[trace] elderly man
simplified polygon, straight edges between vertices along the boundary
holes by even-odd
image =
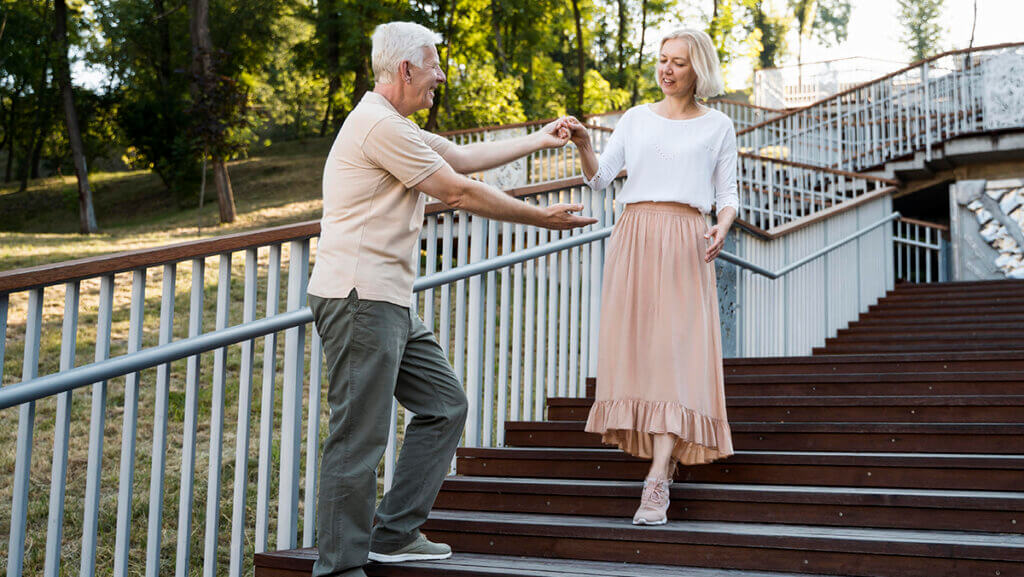
[[[451,206],[494,219],[558,229],[572,228],[596,222],[573,214],[583,207],[561,204],[543,208],[520,202],[488,185],[461,175],[498,166],[539,149],[565,146],[569,135],[560,119],[531,135],[507,141],[459,146],[420,129],[406,116],[432,106],[435,88],[445,81],[435,46],[439,35],[415,23],[394,22],[377,27],[373,35],[372,62],[376,85],[348,115],[329,154],[324,172],[322,229],[316,262],[309,285],[309,302],[328,362],[330,425],[322,459],[318,514],[318,558],[313,571],[314,576],[362,576],[367,558],[383,562],[448,558],[452,551],[447,545],[430,542],[418,530],[428,515],[460,439],[468,407],[462,387],[432,333],[410,309],[416,249],[424,214],[423,192]],[[392,397],[416,414],[407,428],[392,487],[376,510],[377,524],[373,526],[377,468],[387,442]]]

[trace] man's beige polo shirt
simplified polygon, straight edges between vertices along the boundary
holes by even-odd
[[[345,120],[328,156],[323,176],[323,212],[316,261],[308,289],[309,294],[327,298],[346,298],[354,287],[361,299],[383,301],[406,307],[410,307],[418,242],[424,216],[424,195],[412,188],[446,164],[441,155],[455,147],[450,141],[421,129],[409,119],[404,117],[381,95],[369,91]]]

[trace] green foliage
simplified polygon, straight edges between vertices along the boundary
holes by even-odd
[[[925,59],[941,51],[942,38],[945,31],[939,22],[946,0],[897,0],[897,10],[898,18],[903,27],[901,39],[912,59],[916,61]]]

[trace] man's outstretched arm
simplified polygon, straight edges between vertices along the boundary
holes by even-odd
[[[564,146],[569,140],[570,135],[563,119],[557,119],[536,132],[517,138],[495,141],[474,143],[455,147],[443,156],[455,171],[462,174],[470,174],[500,166],[544,148],[558,148]]]
[[[416,188],[453,208],[464,210],[491,219],[540,226],[545,228],[562,230],[584,226],[595,223],[596,219],[571,214],[582,210],[582,205],[574,204],[557,204],[545,207],[536,206],[517,199],[487,184],[473,180],[457,173],[450,166],[443,166],[418,184]]]

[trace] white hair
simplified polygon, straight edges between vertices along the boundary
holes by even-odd
[[[672,39],[681,39],[687,43],[689,49],[690,61],[697,76],[695,91],[695,96],[704,99],[718,95],[725,90],[716,50],[709,35],[701,30],[693,29],[678,29],[663,37],[659,45],[659,51],[664,43]]]
[[[376,83],[389,84],[395,82],[399,64],[403,61],[407,61],[419,67],[423,66],[424,56],[423,47],[432,47],[442,42],[442,37],[424,26],[410,22],[396,21],[383,24],[376,27],[372,36],[372,67]]]

